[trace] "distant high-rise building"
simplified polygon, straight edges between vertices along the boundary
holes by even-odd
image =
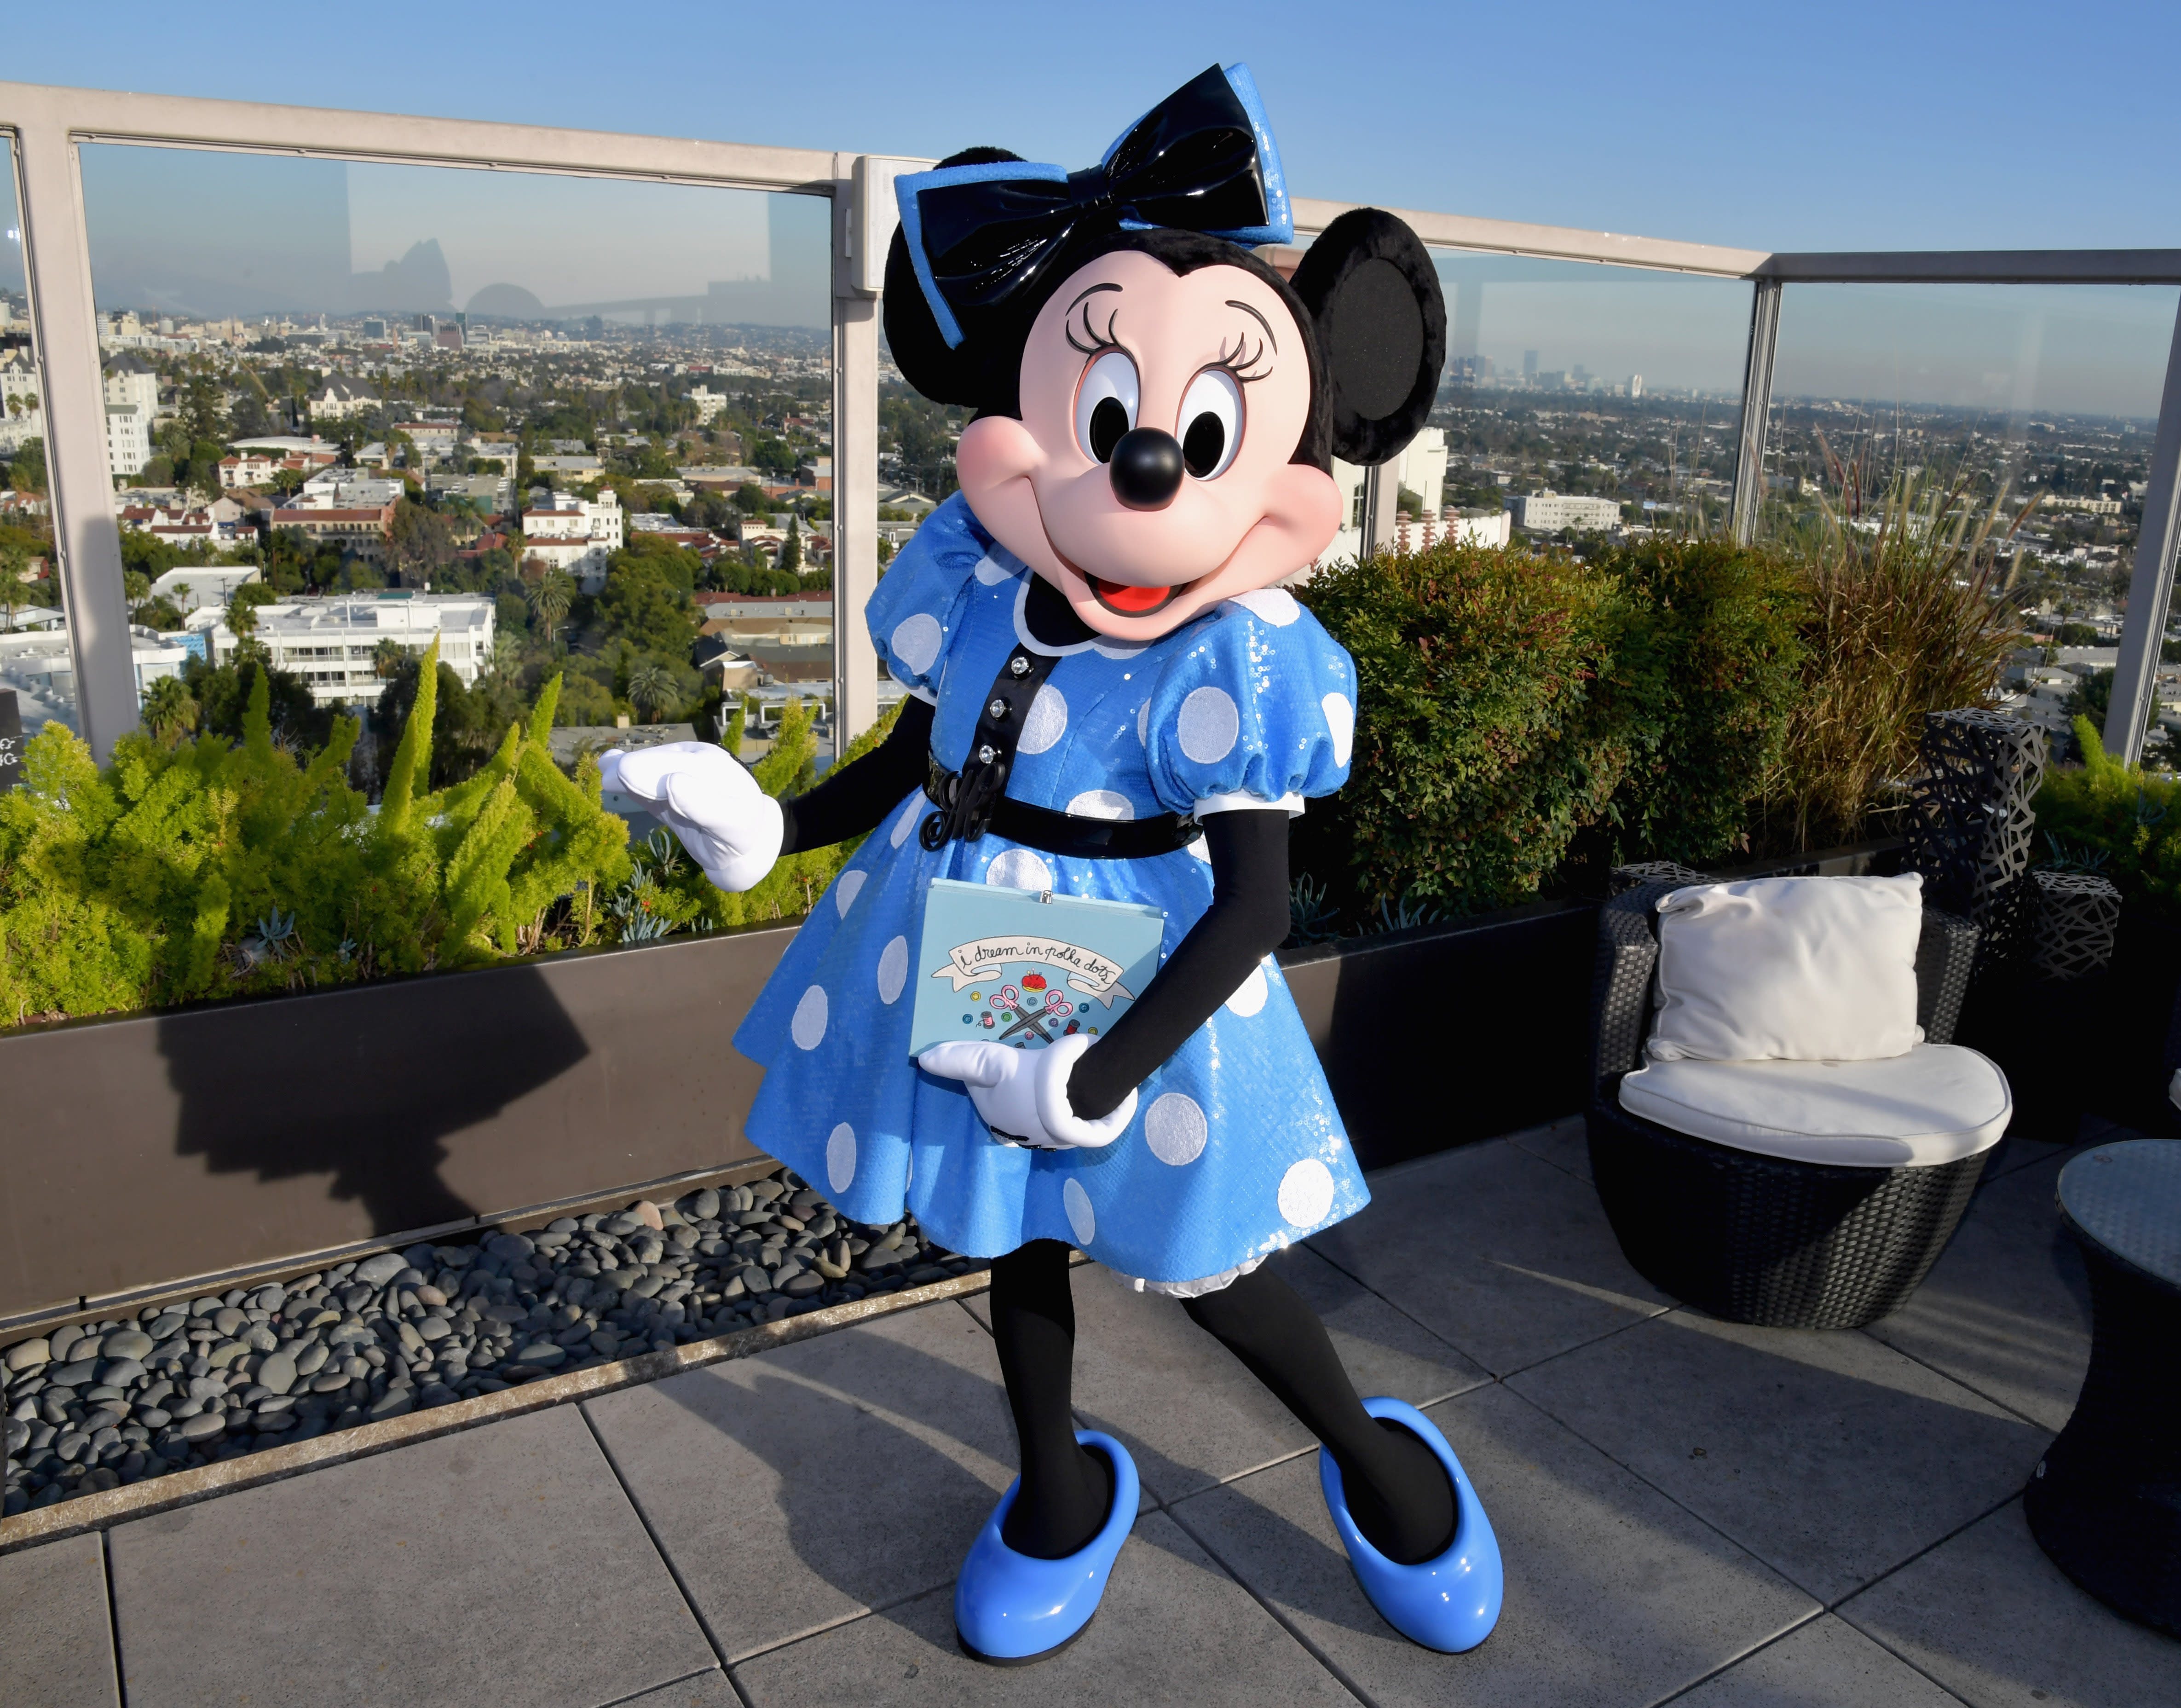
[[[1522,373],[1526,380],[1532,380],[1537,377],[1538,368],[1538,352],[1534,350],[1526,350],[1522,356]]]
[[[362,333],[366,339],[374,340],[384,340],[387,334],[386,323],[383,318],[367,318],[362,322]]]
[[[1632,399],[1641,397],[1643,394],[1643,379],[1640,373],[1631,374],[1627,384],[1627,394]]]

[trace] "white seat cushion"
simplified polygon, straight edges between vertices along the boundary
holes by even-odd
[[[1958,1046],[1920,1044],[1902,1056],[1851,1062],[1680,1060],[1654,1063],[1621,1080],[1619,1103],[1629,1113],[1672,1130],[1743,1151],[1811,1163],[1858,1167],[1932,1166],[1972,1155],[1998,1142],[2012,1118],[2011,1092],[2001,1070],[1974,1050]]]

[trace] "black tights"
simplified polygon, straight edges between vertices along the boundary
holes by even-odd
[[[1365,1412],[1318,1318],[1276,1274],[1262,1267],[1223,1290],[1184,1302],[1190,1318],[1228,1347],[1329,1451],[1340,1471],[1351,1515],[1365,1537],[1392,1561],[1410,1564],[1436,1557],[1451,1543],[1457,1515],[1453,1489],[1433,1453],[1407,1430],[1372,1419]],[[1111,1506],[1113,1479],[1104,1460],[1076,1443],[1070,1399],[1074,1322],[1065,1244],[1038,1239],[993,1263],[991,1302],[993,1329],[1021,1452],[1021,1489],[1002,1531],[1008,1547],[1033,1557],[1059,1558],[1079,1550],[1101,1528]]]

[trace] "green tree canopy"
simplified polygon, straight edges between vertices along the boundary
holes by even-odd
[[[625,641],[640,652],[651,652],[677,660],[685,659],[696,638],[697,626],[687,613],[684,595],[668,578],[654,556],[621,552],[610,571],[606,586],[597,604],[598,628],[603,639]]]

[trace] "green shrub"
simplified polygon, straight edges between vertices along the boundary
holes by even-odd
[[[1606,550],[1587,565],[1562,554],[1445,545],[1321,573],[1301,596],[1357,661],[1361,700],[1351,781],[1336,801],[1305,816],[1298,832],[1296,865],[1330,888],[1319,903],[1369,928],[1416,907],[1468,913],[1527,899],[1575,859],[1709,860],[1748,846],[1752,807],[1780,762],[1789,720],[1802,695],[1803,595],[1795,573],[1771,558],[1720,543],[1672,539]]]
[[[1806,605],[1797,577],[1777,561],[1722,542],[1675,539],[1610,550],[1594,560],[1595,567],[1621,582],[1621,621],[1615,656],[1601,679],[1599,694],[1620,708],[1635,756],[1611,804],[1615,858],[1668,860],[1698,865],[1746,847],[1752,804],[1781,760],[1790,716],[1800,699],[1806,649],[1797,631]]]
[[[168,1005],[179,1001],[287,990],[487,962],[526,951],[599,939],[607,926],[578,899],[621,882],[630,872],[625,822],[601,808],[594,762],[571,781],[552,763],[547,743],[558,682],[547,685],[527,725],[512,723],[492,760],[456,788],[428,793],[437,659],[433,648],[376,815],[345,777],[360,726],[341,717],[327,744],[301,760],[273,739],[269,672],[251,672],[239,744],[211,735],[168,743],[141,732],[124,738],[103,771],[75,734],[50,723],[25,746],[22,783],[0,799],[0,1023]]]
[[[2033,804],[2038,833],[2046,853],[2057,853],[2071,865],[2090,867],[2114,882],[2129,904],[2181,926],[2181,786],[2107,755],[2097,730],[2087,716],[2076,716],[2074,733],[2084,761],[2081,766],[2049,771]]]
[[[1621,719],[1594,701],[1591,686],[1610,662],[1621,616],[1615,578],[1566,558],[1444,544],[1420,554],[1375,558],[1322,572],[1300,593],[1304,601],[1355,658],[1360,678],[1351,777],[1333,813],[1305,815],[1301,866],[1345,854],[1349,909],[1370,913],[1384,902],[1410,896],[1464,913],[1507,904],[1533,894],[1580,828],[1601,818],[1635,755]]]

